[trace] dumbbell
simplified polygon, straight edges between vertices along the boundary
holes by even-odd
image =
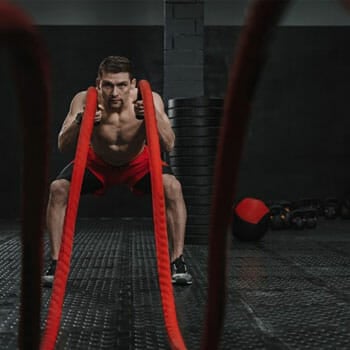
[[[333,198],[327,198],[324,204],[323,214],[326,219],[334,219],[337,217],[339,209],[339,203],[337,199]]]
[[[270,206],[270,225],[271,229],[276,230],[284,229],[288,227],[289,227],[289,211],[286,211],[284,207],[282,205],[278,204],[274,204]]]
[[[294,209],[301,208],[312,208],[316,209],[316,215],[319,216],[323,215],[323,207],[322,202],[320,199],[314,198],[304,198],[294,202],[292,205]]]
[[[291,216],[290,221],[292,228],[300,230],[304,229],[304,228],[306,225],[306,221],[304,217],[304,213],[303,209],[299,208],[291,211],[290,216]]]
[[[317,209],[313,208],[308,208],[304,209],[305,227],[311,229],[316,227],[317,225],[318,220],[317,213]]]
[[[291,211],[291,224],[293,228],[300,230],[306,228],[315,228],[317,224],[318,219],[317,216],[317,211],[315,208],[307,207],[305,208],[301,208],[295,209]]]

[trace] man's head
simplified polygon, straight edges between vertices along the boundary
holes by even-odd
[[[131,62],[128,58],[121,56],[109,56],[105,58],[104,58],[100,64],[98,70],[98,72],[97,79],[101,79],[102,76],[107,73],[129,73],[130,80],[134,79],[133,78],[132,66]]]
[[[119,56],[107,56],[100,64],[98,70],[98,75],[96,81],[96,85],[101,94],[104,101],[110,109],[121,109],[125,105],[129,98],[131,89],[135,87],[137,81],[133,78],[132,65],[128,58]]]

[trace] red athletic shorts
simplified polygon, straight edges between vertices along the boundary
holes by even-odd
[[[141,194],[148,191],[138,186],[138,183],[144,183],[145,181],[149,182],[149,175],[150,170],[149,163],[149,151],[147,146],[145,146],[142,152],[134,159],[131,162],[121,166],[114,166],[107,163],[103,160],[90,148],[89,149],[86,168],[89,170],[90,174],[85,173],[82,193],[93,193],[97,195],[103,195],[108,188],[117,185],[127,185],[131,190],[137,194]],[[66,179],[71,182],[74,162],[72,162],[58,175],[57,179]],[[163,173],[172,174],[171,168],[163,161]],[[91,186],[91,181],[98,179],[98,186]],[[97,179],[91,179],[91,174],[94,175],[92,176]],[[90,185],[86,183],[90,181]]]

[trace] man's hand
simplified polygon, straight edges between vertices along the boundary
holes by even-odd
[[[135,115],[137,119],[142,120],[144,119],[144,107],[142,99],[141,100],[137,100],[133,102],[134,104]]]
[[[96,113],[94,119],[94,123],[95,127],[96,125],[100,124],[101,121],[103,117],[104,108],[102,105],[98,104],[96,111]],[[85,105],[82,112],[77,113],[75,120],[76,124],[80,125],[82,121],[83,116],[85,109]]]
[[[134,107],[135,115],[137,119],[142,120],[144,119],[144,107],[141,92],[139,87],[137,90],[137,96],[135,101],[133,101]]]
[[[101,104],[98,104],[94,120],[94,125],[96,125],[100,124],[101,121],[103,116],[104,108]]]

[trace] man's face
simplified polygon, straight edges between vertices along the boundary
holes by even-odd
[[[97,80],[97,87],[101,93],[104,103],[111,109],[120,109],[126,104],[128,100],[130,95],[130,91],[133,86],[129,73],[125,72],[118,73],[103,73],[100,79]]]

